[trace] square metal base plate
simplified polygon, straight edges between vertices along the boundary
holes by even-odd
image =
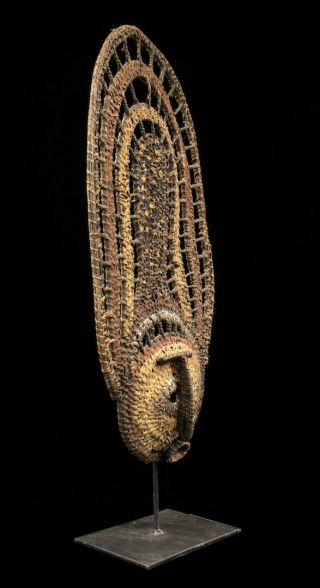
[[[148,516],[137,520],[99,531],[76,538],[75,542],[145,568],[149,569],[228,537],[240,532],[241,529],[197,516],[167,509],[159,512],[160,528],[164,534],[155,534],[153,528],[153,516]]]

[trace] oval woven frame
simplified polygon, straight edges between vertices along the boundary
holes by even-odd
[[[102,371],[112,398],[117,401],[120,431],[130,451],[145,462],[161,460],[175,461],[184,455],[190,446],[190,441],[201,404],[203,392],[204,368],[207,363],[213,314],[214,288],[211,248],[208,236],[200,164],[193,122],[180,84],[171,67],[162,54],[140,30],[132,26],[123,26],[111,32],[104,43],[95,65],[91,89],[88,126],[87,183],[89,226],[97,342]]]

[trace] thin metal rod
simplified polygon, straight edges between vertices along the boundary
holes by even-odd
[[[158,474],[158,467],[156,462],[152,463],[153,485],[153,500],[154,522],[154,533],[156,534],[160,534],[161,530],[159,526],[159,497]]]

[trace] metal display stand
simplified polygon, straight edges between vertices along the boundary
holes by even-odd
[[[152,463],[153,475],[153,515],[92,533],[76,538],[75,542],[137,565],[146,569],[150,569],[191,552],[241,532],[240,528],[234,527],[194,515],[182,513],[171,509],[159,510],[158,468],[156,463]]]

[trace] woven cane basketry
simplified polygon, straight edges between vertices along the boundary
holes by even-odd
[[[208,237],[198,149],[192,119],[180,84],[171,67],[162,54],[140,30],[131,26],[121,26],[108,36],[97,59],[92,80],[88,126],[87,181],[89,225],[97,340],[101,367],[111,396],[117,403],[119,427],[123,438],[130,451],[145,462],[164,460],[176,461],[188,451],[203,395],[204,369],[207,362],[212,322],[214,295],[212,257]]]

